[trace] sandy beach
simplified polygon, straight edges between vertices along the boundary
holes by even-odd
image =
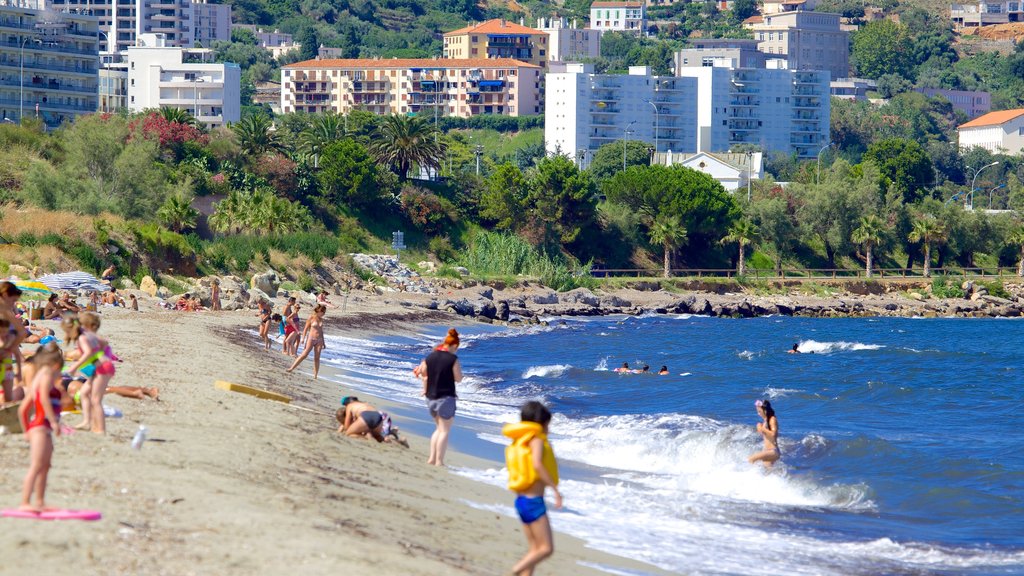
[[[161,402],[107,396],[106,403],[124,410],[124,418],[108,420],[107,437],[80,432],[57,439],[47,496],[48,505],[101,510],[104,518],[94,523],[2,519],[0,573],[225,575],[232,574],[327,574],[371,572],[396,575],[505,574],[526,548],[518,519],[472,507],[466,501],[488,505],[511,503],[511,493],[426,465],[426,440],[411,436],[411,449],[344,438],[337,434],[332,410],[345,388],[328,398],[313,392],[309,375],[285,375],[286,361],[279,353],[265,355],[241,330],[257,325],[252,311],[184,313],[158,310],[151,299],[142,301],[142,313],[104,308],[102,330],[125,363],[118,365],[115,385],[160,387]],[[342,327],[354,334],[371,330],[399,330],[425,320],[439,323],[441,316],[369,298],[350,302],[345,315],[332,310],[329,332]],[[538,574],[598,574],[580,562],[658,574],[655,568],[589,549],[573,538],[557,534],[555,556],[540,567]],[[16,506],[29,451],[21,435],[0,435],[5,506]],[[213,388],[218,378],[273,390],[297,398],[291,406]],[[130,449],[130,440],[141,422],[149,428],[149,439],[140,451]],[[449,455],[450,466],[487,465],[458,454]],[[70,414],[64,421],[74,426],[79,417]]]

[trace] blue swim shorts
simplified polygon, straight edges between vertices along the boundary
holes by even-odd
[[[523,524],[530,524],[543,517],[546,513],[546,506],[543,496],[534,497],[518,496],[515,501],[515,507]]]

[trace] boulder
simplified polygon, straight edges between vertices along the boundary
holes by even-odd
[[[509,303],[503,300],[496,303],[496,307],[495,318],[504,321],[508,321],[510,317],[510,310]]]
[[[712,307],[709,301],[704,298],[696,298],[690,308],[690,313],[700,315],[709,315],[712,311]]]
[[[494,303],[485,299],[481,299],[473,303],[473,312],[475,316],[489,318],[495,318],[497,315],[497,309]]]
[[[126,290],[138,290],[138,288],[134,281],[129,278],[123,278],[121,281],[121,289]]]
[[[988,294],[983,293],[979,290],[976,290],[970,295],[969,299],[972,301],[979,301],[983,298],[981,297],[986,295]]]
[[[470,271],[466,268],[461,266],[458,266],[454,269],[462,276],[468,276]]]
[[[627,308],[632,306],[631,302],[615,295],[609,295],[601,298],[600,301],[601,306],[607,308]]]
[[[458,300],[446,300],[443,304],[439,305],[441,309],[463,316],[472,316],[474,313],[474,306],[466,299],[465,298]]]
[[[239,294],[245,301],[248,297],[248,290],[242,279],[235,276],[224,276],[219,279],[222,298],[232,294]]]
[[[1000,306],[993,309],[993,316],[1004,317],[1021,317],[1021,310],[1011,305],[1003,305],[1005,306]]]
[[[536,294],[531,297],[531,301],[536,304],[544,305],[557,304],[559,300],[558,294],[554,292],[550,292],[545,294]]]
[[[908,297],[916,301],[923,301],[924,297],[921,293],[917,292],[908,292]]]
[[[265,294],[276,294],[281,284],[281,280],[278,274],[272,270],[265,271],[267,272],[255,274],[251,277],[250,284],[251,288],[257,288]]]
[[[243,309],[246,307],[247,301],[240,293],[235,292],[221,298],[222,303],[221,305],[223,310],[233,311]]]
[[[11,264],[8,269],[8,276],[13,276],[19,279],[27,279],[31,277],[31,270],[24,266],[15,264]]]
[[[172,297],[172,292],[167,288],[162,286],[155,290],[155,296],[161,299],[166,300]]]
[[[970,297],[974,290],[975,283],[970,280],[966,280],[961,284],[961,288],[964,292],[965,297]]]
[[[152,277],[147,275],[142,278],[138,289],[152,297],[156,297],[158,290],[158,286]]]
[[[247,306],[250,308],[256,308],[260,302],[271,302],[272,300],[269,295],[258,288],[253,287],[249,292],[249,295],[247,299]]]
[[[592,307],[598,307],[600,304],[600,299],[589,290],[585,288],[579,288],[562,294],[561,299],[562,302],[568,304],[581,304]]]
[[[211,289],[207,286],[196,286],[191,293],[192,294],[198,296],[203,306],[208,308],[212,306],[212,293]]]
[[[417,265],[420,269],[425,271],[429,273],[433,273],[437,270],[434,262],[430,261],[420,261]]]
[[[899,306],[897,304],[893,303],[889,303],[884,306],[884,310],[890,311],[894,311],[898,310]]]
[[[985,294],[980,296],[980,300],[994,305],[1001,306],[1012,306],[1013,302],[1010,300]]]
[[[489,300],[493,300],[493,289],[489,287],[484,287],[479,289],[477,293],[483,298]]]

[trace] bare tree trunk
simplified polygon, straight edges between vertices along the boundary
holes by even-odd
[[[738,273],[741,276],[745,275],[745,270],[744,247],[744,243],[740,241],[739,246]]]
[[[670,275],[670,267],[671,250],[667,243],[664,247],[664,277],[669,279]]]
[[[930,277],[930,243],[926,242],[924,244],[924,262],[923,273],[924,277]]]
[[[1020,277],[1024,277],[1024,244],[1021,247],[1021,255],[1018,267],[1017,275]]]
[[[870,242],[867,246],[866,255],[866,277],[871,279],[872,275],[873,251]]]

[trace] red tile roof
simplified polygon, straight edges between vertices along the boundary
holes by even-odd
[[[987,113],[964,124],[958,126],[958,129],[1001,125],[1020,116],[1024,115],[1024,109],[1012,109]]]
[[[469,33],[484,34],[544,34],[541,31],[521,25],[517,23],[500,19],[493,19],[478,24],[474,24],[460,29],[445,33],[444,36],[464,35]]]
[[[391,58],[393,59],[314,59],[290,64],[283,67],[289,69],[304,69],[317,68],[326,69],[359,68],[377,69],[406,68],[538,68],[538,66],[517,60],[504,58],[496,59],[477,58],[469,59],[446,59],[442,58],[434,59],[427,58],[419,59]]]

